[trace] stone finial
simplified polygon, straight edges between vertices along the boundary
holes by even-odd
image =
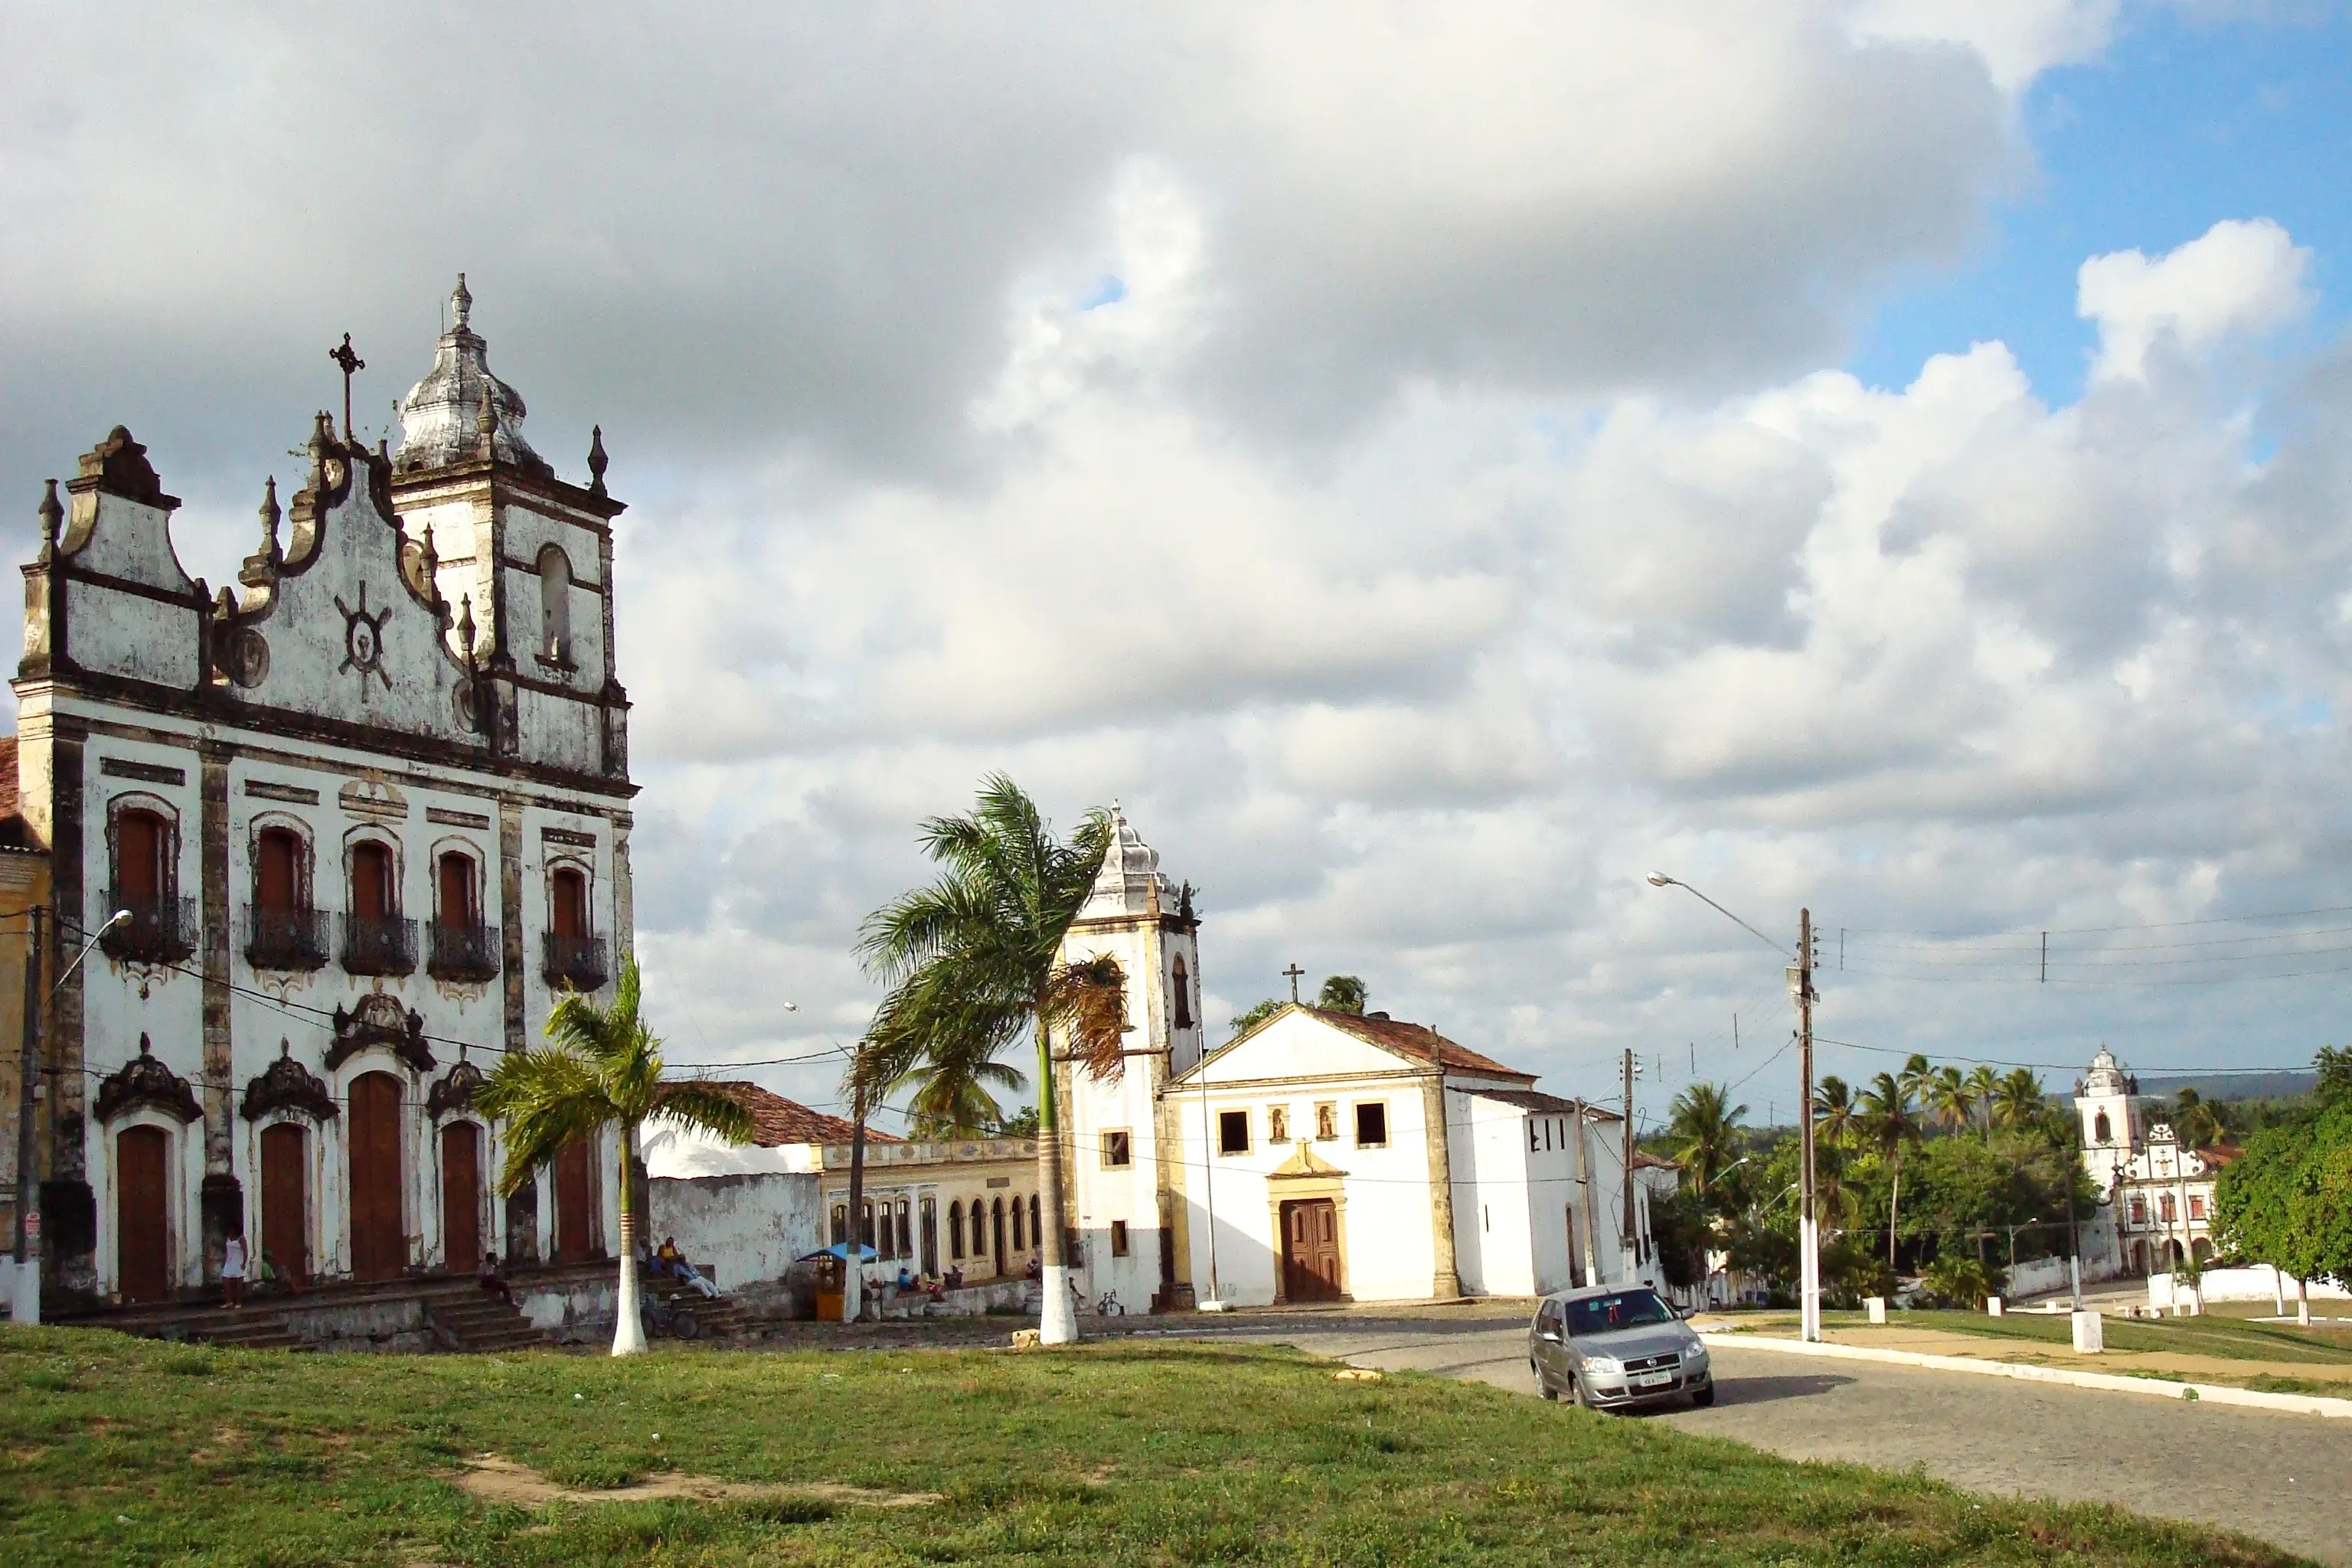
[[[498,419],[495,396],[491,387],[485,384],[481,389],[477,414],[478,456],[484,460],[494,458]]]
[[[262,538],[258,554],[273,565],[282,561],[278,534],[278,526],[283,514],[276,492],[274,474],[266,479],[265,494],[258,510],[262,529]]]
[[[601,426],[592,426],[592,442],[587,459],[587,465],[592,476],[591,493],[603,498],[607,493],[604,477],[609,462],[601,437]]]
[[[37,510],[42,533],[40,558],[45,561],[53,557],[59,534],[63,517],[63,509],[58,498],[57,479],[51,479],[45,482],[45,493]]]
[[[461,271],[457,276],[456,286],[450,297],[454,326],[457,328],[467,327],[472,297],[467,288],[465,274]]]
[[[456,626],[463,658],[469,668],[474,665],[476,655],[476,626],[471,612],[469,593],[461,595],[461,605]]]

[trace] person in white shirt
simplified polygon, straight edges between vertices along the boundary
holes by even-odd
[[[242,1236],[233,1235],[226,1239],[221,1271],[221,1279],[225,1302],[231,1309],[241,1309],[244,1303],[247,1260],[246,1242]]]

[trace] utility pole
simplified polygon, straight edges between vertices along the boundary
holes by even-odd
[[[43,999],[42,971],[44,908],[29,909],[30,927],[25,963],[16,1216],[14,1241],[15,1287],[12,1312],[17,1325],[39,1322],[41,1231],[40,1181],[37,1131]]]
[[[1813,934],[1809,908],[1801,909],[1798,961],[1790,973],[1800,1017],[1801,1129],[1801,1338],[1808,1342],[1821,1340],[1821,1294],[1818,1222],[1816,1202],[1813,1089]]]
[[[1627,1283],[1633,1283],[1638,1277],[1635,1263],[1635,1211],[1633,1162],[1634,1144],[1633,1081],[1636,1069],[1631,1047],[1625,1047],[1622,1057],[1623,1123],[1622,1142],[1622,1254]]]

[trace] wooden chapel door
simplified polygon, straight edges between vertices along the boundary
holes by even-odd
[[[163,1129],[135,1126],[121,1132],[116,1142],[118,1282],[123,1303],[133,1304],[163,1300],[170,1293],[167,1196],[170,1142]]]
[[[1286,1298],[1290,1301],[1338,1300],[1342,1293],[1334,1201],[1327,1198],[1289,1202],[1283,1205]]]
[[[259,1139],[262,1217],[262,1245],[289,1289],[300,1289],[310,1276],[307,1216],[308,1137],[302,1126],[282,1122],[264,1129]]]
[[[444,1128],[441,1135],[443,1268],[452,1272],[470,1271],[479,1263],[484,1251],[481,1231],[481,1163],[480,1131],[472,1121],[456,1121]]]
[[[389,1073],[369,1072],[352,1080],[350,1092],[349,1142],[349,1197],[352,1269],[355,1278],[367,1280],[397,1278],[407,1263],[402,1199],[400,1124],[402,1090],[399,1080]]]
[[[591,1227],[592,1187],[590,1152],[584,1141],[577,1141],[562,1148],[554,1162],[555,1230],[553,1258],[558,1263],[584,1262],[592,1258]]]

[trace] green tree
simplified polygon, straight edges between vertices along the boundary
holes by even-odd
[[[1975,1258],[1956,1249],[1939,1253],[1923,1270],[1923,1282],[1930,1294],[1945,1303],[1966,1310],[1980,1308],[1988,1298],[1996,1293],[1990,1271]]]
[[[888,1087],[889,1093],[909,1090],[905,1108],[910,1131],[919,1138],[952,1139],[987,1135],[1001,1121],[1004,1111],[993,1090],[1016,1094],[1027,1089],[1028,1079],[1012,1065],[978,1054],[978,1042],[969,1038],[950,1042],[939,1055],[917,1058],[897,1075]]]
[[[1996,1091],[1990,1119],[1995,1125],[2012,1128],[2022,1128],[2037,1121],[2045,1106],[2042,1082],[2028,1068],[2019,1067],[2002,1077]]]
[[[2318,1278],[2352,1285],[2352,1098],[2337,1096],[2314,1119],[2264,1130],[2248,1138],[2241,1157],[2223,1168],[2217,1181],[2214,1222],[2217,1242],[2251,1259],[2272,1264],[2301,1282]],[[2307,1293],[2299,1289],[2299,1317],[2308,1320]]]
[[[2171,1121],[2182,1142],[2190,1148],[2209,1148],[2224,1141],[2228,1132],[2226,1114],[2218,1103],[2205,1100],[2193,1087],[2184,1087],[2176,1092]]]
[[[2330,1107],[2347,1099],[2352,1099],[2352,1047],[2343,1047],[2323,1046],[2315,1055],[2316,1079],[2313,1098],[2323,1108]]]
[[[1033,1139],[1038,1135],[1038,1110],[1034,1105],[1024,1105],[1008,1115],[998,1118],[986,1131],[989,1137],[1000,1139]]]
[[[1913,1107],[1911,1079],[1925,1077],[1926,1059],[1916,1055],[1911,1062],[1922,1070],[1915,1075],[1908,1067],[1902,1077],[1883,1072],[1875,1075],[1873,1086],[1861,1096],[1865,1135],[1891,1170],[1893,1178],[1889,1204],[1888,1267],[1895,1268],[1903,1163],[1906,1149],[1920,1142],[1921,1129]]]
[[[1316,1005],[1321,1009],[1362,1016],[1368,1004],[1368,991],[1364,982],[1359,977],[1351,975],[1332,975],[1324,980],[1318,992]]]
[[[1667,1284],[1679,1289],[1691,1290],[1706,1280],[1709,1250],[1713,1247],[1712,1233],[1703,1202],[1693,1188],[1678,1186],[1672,1194],[1653,1194],[1649,1206],[1652,1237],[1660,1266]]]
[[[632,1174],[638,1131],[647,1121],[661,1120],[709,1132],[732,1144],[746,1142],[754,1131],[750,1111],[724,1091],[698,1080],[664,1080],[661,1046],[642,1019],[640,971],[633,959],[624,965],[611,1006],[600,1007],[587,996],[570,991],[557,1002],[544,1029],[551,1046],[509,1052],[476,1093],[476,1105],[487,1115],[505,1121],[507,1154],[498,1188],[509,1197],[566,1147],[596,1139],[610,1126],[618,1131],[619,1280],[613,1355],[636,1354],[646,1349],[640,1316]]]
[[[1237,1037],[1280,1010],[1286,1004],[1276,998],[1266,998],[1235,1016],[1232,1021],[1232,1037]]]
[[[1112,837],[1108,813],[1089,812],[1066,844],[1058,841],[1031,799],[1010,779],[998,773],[984,780],[971,815],[928,818],[920,835],[925,852],[944,869],[935,883],[902,895],[867,918],[858,949],[867,967],[893,987],[877,1016],[874,1033],[901,1047],[907,1059],[931,1061],[960,1052],[991,1058],[1026,1037],[1037,1051],[1038,1153],[1045,1281],[1041,1340],[1050,1345],[1076,1338],[1066,1251],[1066,1183],[1054,1072],[1056,1056],[1100,1079],[1121,1070],[1126,1007],[1124,976],[1108,957],[1072,964],[1063,956],[1064,939],[1089,893]]]
[[[1703,1202],[1718,1177],[1738,1156],[1738,1124],[1748,1111],[1746,1105],[1729,1105],[1727,1090],[1711,1082],[1690,1085],[1675,1099],[1670,1109],[1668,1131],[1674,1159],[1693,1175],[1698,1196]]]
[[[1992,1108],[1999,1090],[1999,1079],[1992,1066],[1979,1063],[1971,1069],[1966,1080],[1972,1104],[1981,1120],[1981,1131],[1986,1141],[1990,1142],[1992,1129]]]
[[[1975,1107],[1975,1094],[1969,1081],[1957,1066],[1946,1065],[1926,1079],[1925,1095],[1927,1110],[1947,1131],[1957,1133],[1969,1124]]]
[[[1858,1105],[1853,1089],[1843,1079],[1835,1075],[1822,1077],[1815,1088],[1813,1106],[1818,1139],[1833,1146],[1843,1148],[1853,1141],[1858,1130]]]

